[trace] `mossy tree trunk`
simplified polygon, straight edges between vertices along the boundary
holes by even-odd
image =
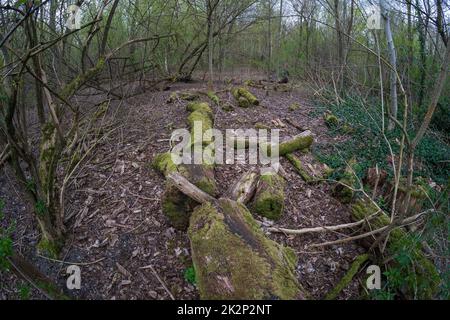
[[[153,162],[153,167],[160,172],[166,177],[171,173],[179,173],[197,187],[211,196],[217,196],[218,190],[214,175],[214,166],[205,164],[189,164],[175,165],[172,161],[170,152],[156,156]],[[168,218],[171,224],[176,228],[180,230],[185,230],[188,228],[190,215],[198,203],[185,195],[176,188],[172,182],[168,181],[162,198],[162,208],[163,212]],[[195,121],[201,121],[203,130],[204,131],[213,127],[213,112],[207,103],[194,102],[187,105],[187,109],[190,113],[188,120],[189,125],[192,130]],[[191,129],[192,144],[205,145],[203,138],[193,137],[193,133]]]
[[[277,220],[281,218],[284,209],[285,193],[284,195],[285,182],[283,177],[276,173],[269,173],[261,176],[258,183],[255,194],[252,207],[257,214],[266,218],[273,220]]]
[[[295,273],[297,258],[292,249],[282,246],[267,238],[244,204],[225,198],[217,200],[203,192],[177,173],[170,173],[167,178],[188,196],[203,204],[195,209],[190,219],[190,225],[188,233],[191,244],[192,257],[196,273],[196,277],[201,299],[247,299],[251,300],[272,299],[305,299],[307,295],[303,288],[299,285]],[[239,185],[243,181],[249,179],[240,179]],[[233,189],[243,189],[237,186]]]

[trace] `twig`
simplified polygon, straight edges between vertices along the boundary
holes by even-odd
[[[310,228],[296,229],[290,229],[275,227],[268,228],[267,231],[272,232],[282,233],[296,235],[300,235],[308,233],[316,233],[321,232],[336,231],[341,229],[352,228],[359,226],[363,224],[372,218],[376,215],[382,211],[377,211],[368,217],[362,220],[352,223],[343,224],[331,226],[316,227]]]
[[[106,259],[105,257],[99,259],[91,262],[79,263],[81,262],[72,262],[64,261],[47,257],[39,254],[37,254],[37,256],[45,259],[51,261],[65,264],[69,265],[73,265],[84,266],[95,264],[100,262]]]
[[[175,299],[173,295],[167,287],[163,280],[161,279],[152,265],[148,265],[148,266],[141,267],[140,269],[144,270],[149,269],[151,269],[152,272],[158,280],[165,290],[169,295],[172,300],[176,300]]]

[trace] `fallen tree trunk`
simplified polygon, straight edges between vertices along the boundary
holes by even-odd
[[[167,176],[178,188],[188,196],[204,204],[195,209],[190,220],[190,226],[188,231],[198,287],[201,299],[247,299],[251,300],[270,299],[306,299],[306,294],[303,288],[299,285],[295,275],[295,267],[298,259],[292,249],[280,245],[266,237],[246,207],[242,204],[232,200],[223,198],[216,200],[205,194],[177,173],[172,173]]]
[[[284,204],[285,196],[284,192],[285,182],[283,178],[277,173],[262,175],[258,183],[256,190],[252,207],[257,214],[272,220],[278,220],[282,215],[284,208]]]
[[[300,150],[305,150],[310,148],[314,140],[311,130],[307,130],[291,138],[289,138],[282,142],[278,146],[280,156],[284,156],[293,152]],[[272,150],[275,146],[270,143],[259,144],[258,137],[256,136],[253,137],[249,136],[244,137],[240,137],[236,135],[232,135],[228,134],[226,140],[227,145],[232,145],[238,149],[249,148],[250,145],[259,145],[259,147],[266,151],[268,156],[272,155]]]
[[[153,162],[153,167],[161,173],[167,178],[168,175],[175,172],[190,180],[196,187],[213,196],[217,195],[218,191],[217,185],[214,176],[214,170],[212,166],[202,165],[182,165],[176,166],[172,161],[170,152],[156,156]],[[180,230],[186,230],[188,226],[191,212],[198,203],[188,197],[178,190],[178,188],[171,183],[167,182],[162,198],[162,210],[169,220],[171,225]]]
[[[239,106],[243,108],[247,108],[253,105],[254,106],[258,106],[259,104],[259,100],[248,90],[242,87],[238,88],[235,88],[231,90],[232,94],[237,101]]]
[[[179,173],[203,191],[212,196],[218,195],[218,190],[214,175],[214,169],[213,165],[201,164],[191,164],[175,165],[172,160],[170,153],[165,153],[156,156],[153,162],[153,167],[160,172],[166,177],[171,173]],[[198,205],[198,202],[194,201],[181,192],[171,182],[167,182],[166,186],[162,199],[162,211],[168,218],[172,226],[180,230],[186,230],[189,224],[189,220],[193,209]],[[200,137],[194,137],[193,130],[194,124],[197,120],[202,122],[202,130],[205,131],[212,128],[213,122],[213,112],[207,103],[194,102],[188,104],[186,108],[190,113],[188,120],[189,125],[191,129],[192,144],[198,144],[203,145],[206,141],[203,140],[203,135]]]
[[[304,168],[299,158],[298,158],[292,154],[286,154],[285,156],[291,163],[302,178],[306,183],[310,183],[314,181],[315,179],[307,173],[307,172]]]
[[[231,189],[230,194],[230,198],[238,203],[247,204],[251,199],[255,193],[259,177],[259,173],[255,171],[249,171],[242,176],[239,180]]]

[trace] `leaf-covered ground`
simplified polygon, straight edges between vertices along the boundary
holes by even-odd
[[[198,90],[207,91],[205,82],[196,82],[188,84],[175,84],[167,91],[148,92],[128,99],[120,104],[113,102],[108,113],[114,120],[107,130],[107,136],[99,142],[76,172],[66,191],[66,216],[68,228],[68,237],[60,260],[56,261],[36,255],[34,248],[39,236],[36,226],[12,179],[12,172],[4,169],[0,174],[0,196],[5,202],[5,215],[18,221],[14,236],[16,250],[22,253],[65,289],[67,265],[75,262],[80,264],[82,275],[81,290],[68,292],[75,297],[85,299],[172,299],[197,299],[198,294],[190,276],[191,258],[187,234],[171,228],[161,210],[161,196],[164,190],[165,180],[150,165],[154,155],[169,150],[169,138],[174,129],[187,127],[185,105],[182,100],[167,105],[166,100],[174,91]],[[250,89],[261,101],[260,106],[247,109],[235,107],[234,111],[226,112],[203,96],[204,100],[210,102],[215,113],[215,128],[222,129],[253,128],[257,122],[280,130],[281,139],[300,133],[298,127],[308,128],[313,132],[315,140],[330,145],[346,137],[328,134],[322,116],[312,117],[315,104],[300,84],[291,93],[254,88]],[[269,234],[272,239],[292,247],[298,255],[297,275],[300,283],[317,299],[323,298],[347,271],[354,258],[364,250],[353,242],[311,250],[308,245],[343,238],[341,232],[292,236],[281,234]],[[329,184],[307,185],[286,160],[281,161],[287,175],[286,199],[284,217],[273,225],[294,229],[341,224],[351,222],[348,209],[332,197]],[[251,166],[245,164],[219,165],[215,170],[217,182],[223,193]],[[23,282],[9,273],[1,272],[0,299],[20,297]],[[340,299],[359,297],[359,279],[355,279],[340,295]],[[313,155],[297,153],[307,169],[312,174],[320,165]],[[224,85],[216,85],[222,103],[236,103]],[[41,294],[33,289],[30,298],[42,298]],[[290,106],[297,103],[299,108],[291,112]],[[269,221],[263,221],[263,225],[270,225]]]

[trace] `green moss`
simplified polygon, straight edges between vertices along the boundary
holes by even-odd
[[[238,98],[238,103],[239,107],[244,108],[249,108],[251,104],[246,98],[241,96],[241,97]]]
[[[196,277],[201,299],[249,299],[253,300],[268,299],[296,299],[301,293],[301,288],[297,282],[294,272],[296,260],[295,254],[290,250],[283,247],[265,237],[248,211],[245,207],[230,200],[221,199],[219,203],[221,210],[214,208],[210,203],[197,208],[192,215],[188,234],[191,241],[192,255],[196,273]]]
[[[200,95],[197,93],[185,92],[183,92],[179,94],[179,98],[186,101],[192,101],[200,99]]]
[[[188,116],[188,122],[192,130],[193,127],[194,129],[194,124],[197,120],[198,121],[202,123],[202,133],[209,129],[212,129],[213,124],[211,119],[208,114],[198,110],[193,112]]]
[[[162,198],[162,210],[172,226],[179,230],[186,230],[189,224],[190,215],[192,210],[195,205],[194,201],[179,191],[176,187],[167,182],[165,191]]]
[[[192,113],[193,112],[198,111],[207,115],[212,121],[213,119],[213,114],[212,110],[207,103],[203,102],[191,102],[193,103],[189,103],[186,108],[187,111]]]
[[[230,112],[234,111],[234,107],[231,104],[227,103],[222,106],[222,110],[226,112]]]
[[[232,94],[235,99],[238,100],[240,96],[238,89],[239,88],[232,88],[231,91]]]
[[[369,259],[369,255],[367,254],[362,254],[357,257],[352,264],[350,268],[344,276],[332,290],[326,295],[325,300],[332,300],[336,299],[336,298],[342,290],[348,286],[363,264]]]
[[[355,129],[347,123],[343,125],[341,129],[342,131],[343,132],[347,134],[351,134],[355,132]]]
[[[243,97],[247,99],[250,104],[257,106],[259,105],[259,100],[248,90],[242,87],[238,88],[238,93],[240,97]]]
[[[303,135],[299,135],[295,137],[294,138],[294,139],[284,142],[279,145],[279,155],[283,156],[298,150],[302,150],[310,148],[313,142],[313,138],[312,135],[302,136]]]
[[[417,296],[418,299],[432,299],[438,291],[440,282],[439,274],[434,264],[423,254],[420,244],[408,249],[408,262],[412,264],[408,267],[398,267],[399,277],[405,281],[406,288],[404,288],[405,293],[413,297]],[[401,228],[395,228],[389,235],[387,247],[387,252],[392,255],[397,256],[399,251],[403,250],[404,244],[408,242],[411,236]],[[366,218],[379,211],[376,206],[368,201],[359,200],[352,204],[351,210],[354,220],[361,220]],[[370,220],[371,229],[375,230],[386,226],[390,224],[390,219],[388,215],[382,212]],[[399,265],[398,259],[392,262],[395,267]]]
[[[290,105],[288,110],[292,112],[293,111],[295,111],[300,108],[300,105],[298,103],[294,103]]]
[[[286,154],[285,156],[291,163],[302,178],[305,182],[309,183],[315,180],[314,179],[314,178],[308,174],[306,170],[304,168],[299,158],[298,158],[292,154]]]
[[[208,130],[213,129],[213,122],[209,114],[201,110],[197,110],[193,112],[188,116],[188,122],[191,129],[191,139],[192,145],[197,144],[207,145],[211,143],[213,139],[204,139],[204,133]],[[195,136],[193,130],[195,122],[201,122],[202,126],[202,130],[201,133],[197,132]]]
[[[254,129],[264,129],[269,130],[271,129],[270,126],[268,126],[262,123],[258,122],[259,123],[256,123],[254,127],[256,128]]]
[[[194,184],[203,191],[211,195],[213,195],[217,194],[217,186],[215,180],[210,178],[206,176],[204,176],[196,183]]]
[[[182,193],[174,186],[170,183],[168,181],[162,199],[162,212],[166,215],[172,226],[180,230],[186,230],[189,224],[189,220],[192,211],[197,204],[196,202]],[[179,165],[176,169],[179,173],[200,189],[212,196],[216,196],[218,192],[216,181],[214,180],[213,167],[205,165]]]
[[[334,115],[328,112],[324,114],[324,120],[327,126],[330,127],[334,127],[338,125],[339,123],[339,119]]]
[[[214,91],[209,91],[208,90],[207,95],[211,101],[212,101],[217,105],[221,104],[220,103],[220,99],[216,94]]]
[[[177,166],[173,163],[170,151],[165,153],[159,154],[153,159],[152,163],[152,167],[159,172],[165,176],[166,176],[170,173],[178,171]]]
[[[254,198],[254,202],[253,207],[255,212],[260,215],[269,219],[278,220],[281,216],[283,212],[284,208],[284,201],[285,197],[284,192],[285,183],[282,177],[277,174],[269,174],[261,176],[256,193]]]
[[[54,259],[58,258],[61,248],[61,244],[56,241],[51,241],[47,238],[44,236],[42,236],[41,239],[37,245],[37,250],[42,253],[49,257]]]

